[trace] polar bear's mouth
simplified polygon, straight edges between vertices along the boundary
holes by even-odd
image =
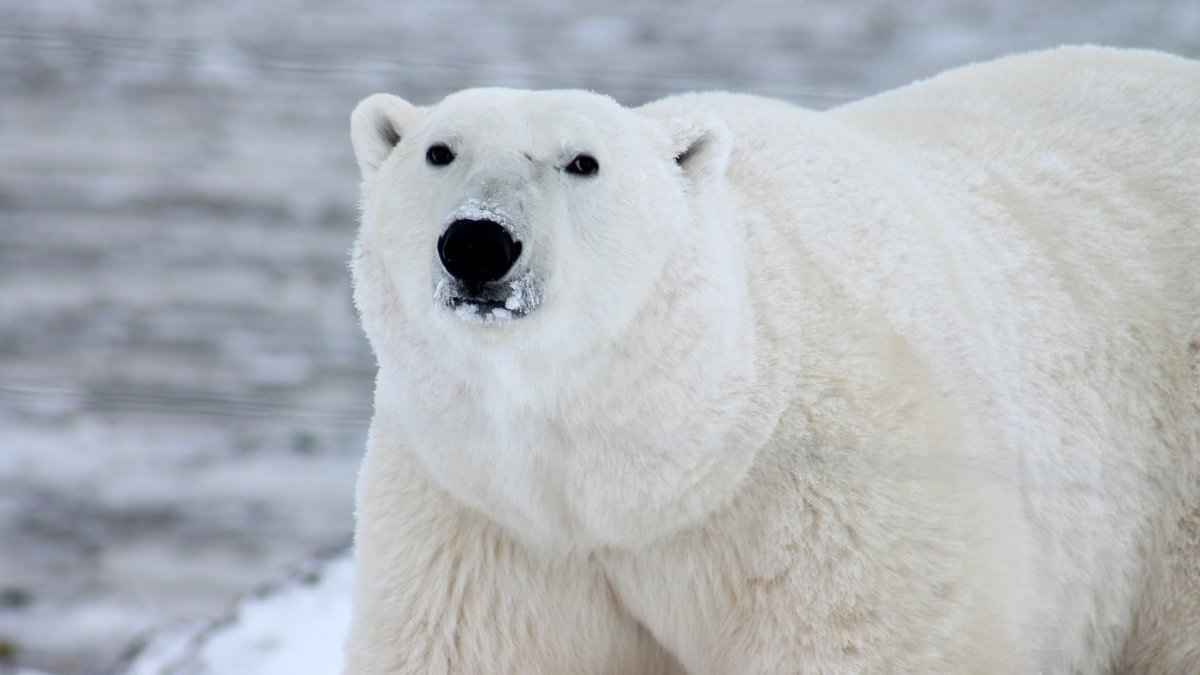
[[[447,276],[438,280],[434,293],[435,302],[452,311],[460,318],[485,322],[506,321],[526,316],[541,304],[542,297],[539,284],[531,271],[510,280],[480,284],[467,284]]]

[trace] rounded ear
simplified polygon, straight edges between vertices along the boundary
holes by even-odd
[[[675,162],[679,165],[686,176],[695,179],[722,176],[727,167],[732,147],[732,135],[726,124],[713,114],[699,113],[694,115],[688,115],[670,118],[665,122],[670,139],[670,151]]]
[[[358,103],[351,115],[351,138],[355,156],[364,179],[371,177],[420,116],[421,109],[396,96],[380,93],[366,97]]]

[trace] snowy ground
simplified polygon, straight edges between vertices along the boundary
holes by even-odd
[[[675,91],[720,87],[779,96],[820,108],[922,77],[949,66],[1021,49],[1084,41],[1158,47],[1200,57],[1200,4],[1196,0],[1039,2],[820,0],[756,4],[685,2],[653,7],[624,0],[573,6],[555,0],[320,3],[296,0],[269,3],[0,0],[0,661],[68,675],[109,672],[146,630],[223,615],[233,599],[318,552],[349,541],[352,480],[369,413],[372,361],[354,320],[344,263],[353,232],[356,175],[346,131],[348,112],[359,97],[385,89],[425,102],[471,84],[594,88],[632,104]],[[322,642],[335,655],[337,638],[330,632]]]
[[[349,557],[337,557],[292,574],[283,582],[260,590],[240,603],[234,610],[214,622],[182,626],[161,632],[152,639],[124,665],[126,675],[296,675],[300,673],[337,673],[340,665],[341,645],[349,624],[352,568]]]

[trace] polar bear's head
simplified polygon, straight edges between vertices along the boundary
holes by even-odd
[[[363,179],[362,223],[353,263],[356,303],[381,366],[375,425],[389,420],[442,486],[519,529],[547,531],[570,526],[598,541],[615,541],[630,523],[600,522],[620,511],[605,496],[588,505],[587,481],[624,481],[629,510],[675,499],[660,487],[690,480],[688,451],[667,448],[712,430],[691,418],[697,397],[710,389],[705,368],[723,382],[719,351],[737,347],[729,328],[740,320],[738,241],[727,241],[729,206],[722,187],[731,145],[724,124],[703,114],[663,117],[623,107],[607,97],[578,91],[532,92],[479,88],[460,92],[431,107],[418,107],[392,95],[376,94],[360,102],[352,116],[352,141]]]
[[[560,355],[590,350],[593,342],[607,343],[619,335],[641,306],[669,256],[678,252],[691,227],[688,184],[721,167],[728,150],[724,130],[681,119],[673,126],[621,107],[609,98],[585,92],[527,92],[479,88],[454,94],[432,108],[418,108],[395,96],[380,94],[365,98],[352,115],[352,140],[363,178],[364,237],[384,260],[398,307],[407,319],[447,333],[447,339],[495,344],[506,339],[534,339]]]

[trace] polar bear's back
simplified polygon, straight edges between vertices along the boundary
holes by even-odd
[[[829,114],[887,147],[942,204],[953,204],[941,214],[960,231],[959,251],[972,264],[965,274],[1014,299],[997,320],[1037,340],[1063,343],[1061,354],[1098,346],[1097,335],[1138,346],[1127,353],[1143,371],[1165,368],[1157,386],[1194,391],[1200,321],[1200,62],[1157,52],[1089,47],[1067,47],[963,67],[922,82],[836,109]],[[1045,328],[1067,320],[1088,328],[1073,335],[1067,328]],[[1031,343],[1030,354],[1047,353]]]
[[[990,447],[983,451],[1013,469],[1013,485],[1037,540],[1030,549],[1048,630],[1032,636],[1048,650],[1093,654],[1096,659],[1116,648],[1130,607],[1154,625],[1153,593],[1140,581],[1161,574],[1142,552],[1172,546],[1195,558],[1199,544],[1168,544],[1182,519],[1200,519],[1200,63],[1157,53],[1084,47],[1058,49],[961,68],[916,84],[822,113],[754,97],[710,93],[668,99],[646,107],[654,115],[702,108],[723,119],[735,138],[728,176],[758,257],[750,261],[773,286],[757,295],[777,304],[763,314],[787,316],[779,279],[800,279],[797,270],[814,265],[859,307],[873,307],[903,336],[942,387],[960,401]],[[799,312],[791,318],[796,342],[810,340],[815,330]],[[1200,617],[1200,599],[1176,612],[1179,620]],[[1159,583],[1162,597],[1196,579]],[[1084,580],[1087,593],[1060,580]]]
[[[1012,213],[1011,221],[1032,229],[1043,228],[1076,241],[1105,236],[1104,229],[1137,228],[1150,250],[1119,250],[1120,259],[1136,259],[1138,253],[1151,254],[1157,267],[1193,273],[1200,241],[1200,62],[1159,52],[1091,47],[1067,47],[968,66],[831,111],[836,118],[907,153],[919,163],[958,165],[959,177],[984,199],[1012,211],[1018,202],[1032,209],[1064,203],[1074,212],[1084,203],[1098,208],[1079,217],[1034,218]],[[1190,276],[1192,290],[1200,277]]]
[[[1200,163],[1200,62],[1158,52],[1091,47],[1063,47],[969,66],[825,112],[815,112],[770,99],[722,93],[694,94],[663,99],[644,108],[656,116],[703,109],[723,119],[735,140],[728,176],[744,207],[762,216],[765,227],[820,256],[823,246],[845,284],[866,286],[860,292],[928,295],[930,279],[919,274],[923,265],[942,268],[944,285],[960,287],[908,314],[932,322],[927,310],[940,304],[977,303],[977,293],[995,299],[987,312],[961,318],[982,331],[990,321],[997,341],[1043,319],[1034,312],[1078,311],[1101,330],[1124,324],[1164,326],[1175,348],[1200,338]],[[887,306],[909,301],[898,297],[876,299]],[[900,289],[906,279],[925,283]],[[776,246],[778,258],[790,254]]]
[[[1092,593],[1075,594],[1048,586],[1040,590],[1057,605],[1057,616],[1092,616],[1095,624],[1117,626],[1131,602],[1144,632],[1124,645],[1131,668],[1157,661],[1161,672],[1193,672],[1198,658],[1190,629],[1200,618],[1197,524],[1200,520],[1200,63],[1159,53],[1085,47],[1057,49],[968,67],[833,111],[832,115],[890,147],[947,209],[942,212],[945,245],[963,258],[958,278],[990,301],[985,319],[993,330],[992,356],[980,362],[993,373],[991,390],[998,394],[1002,438],[1022,454],[1021,494],[1040,533],[1037,568],[1047,575],[1088,579]],[[1118,645],[1122,640],[1119,630],[1085,639],[1086,626],[1063,624],[1062,640]],[[1054,541],[1073,543],[1073,553],[1049,553]]]

